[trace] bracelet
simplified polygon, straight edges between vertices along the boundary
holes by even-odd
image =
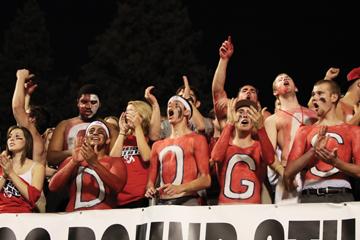
[[[125,133],[119,132],[119,135],[127,136],[126,135]]]
[[[274,172],[279,172],[281,170],[285,168],[280,164],[276,166],[274,170],[276,171]]]

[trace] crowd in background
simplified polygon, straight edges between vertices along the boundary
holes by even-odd
[[[273,113],[267,111],[266,105],[259,102],[258,90],[254,86],[244,83],[235,97],[229,98],[225,90],[228,63],[235,51],[230,37],[219,47],[219,61],[213,77],[212,88],[208,90],[213,100],[213,110],[209,113],[200,112],[201,101],[195,88],[190,85],[187,77],[183,76],[184,85],[179,87],[168,101],[165,116],[161,116],[160,107],[152,90],[157,86],[149,86],[144,93],[144,99],[129,100],[125,111],[108,116],[99,116],[98,111],[105,103],[100,96],[107,89],[99,89],[95,84],[86,84],[79,89],[77,99],[78,116],[60,121],[56,126],[47,126],[50,113],[42,107],[31,105],[31,95],[36,93],[37,84],[32,81],[34,76],[30,69],[19,69],[16,73],[16,85],[13,93],[12,108],[17,125],[10,126],[7,133],[6,150],[0,154],[0,212],[20,213],[25,212],[68,212],[80,210],[146,207],[150,205],[180,205],[191,206],[225,204],[254,204],[328,202],[337,203],[358,200],[358,179],[360,175],[360,113],[359,109],[360,91],[360,67],[352,69],[346,76],[350,86],[343,95],[337,82],[340,69],[331,68],[314,84],[308,106],[301,106],[297,98],[298,90],[294,80],[287,73],[279,73],[273,81],[272,92],[276,99]]]

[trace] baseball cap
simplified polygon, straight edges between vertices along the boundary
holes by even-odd
[[[353,68],[347,75],[347,80],[350,81],[356,80],[360,78],[360,67],[356,67],[358,68]]]
[[[243,99],[243,100],[238,101],[235,106],[235,110],[239,109],[238,108],[246,106],[247,107],[253,106],[257,111],[258,109],[258,107],[256,103],[252,101],[247,99]]]

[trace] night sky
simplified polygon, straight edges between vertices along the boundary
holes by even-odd
[[[292,76],[300,90],[299,99],[301,103],[305,104],[310,94],[313,83],[323,77],[327,69],[332,66],[340,67],[341,71],[338,81],[343,87],[348,72],[354,67],[360,66],[359,54],[360,50],[358,33],[360,28],[357,8],[344,3],[316,5],[303,3],[301,4],[276,6],[255,4],[250,5],[244,4],[240,1],[197,1],[183,0],[187,6],[194,29],[203,31],[203,39],[201,46],[199,60],[214,72],[218,61],[218,49],[227,36],[231,34],[235,48],[235,52],[228,68],[228,75],[226,89],[230,96],[234,96],[241,85],[247,83],[253,84],[260,89],[262,103],[272,109],[274,100],[272,94],[271,85],[273,80],[278,73],[285,72]],[[39,2],[45,15],[53,49],[54,67],[56,71],[63,72],[76,75],[82,65],[88,62],[88,45],[93,43],[96,35],[102,33],[110,23],[112,18],[116,13],[116,0],[105,1],[85,0],[74,1],[70,0],[57,0],[49,1],[43,0]],[[9,28],[17,9],[22,6],[23,1],[7,1],[2,3],[0,11],[0,44],[2,44],[4,31]]]

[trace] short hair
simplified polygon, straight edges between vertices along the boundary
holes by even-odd
[[[35,119],[35,126],[37,130],[40,134],[43,134],[49,126],[49,122],[51,121],[51,116],[50,114],[45,107],[36,105],[30,105],[30,111],[29,116]]]
[[[322,79],[318,81],[313,85],[316,86],[323,84],[327,84],[329,87],[332,94],[334,94],[338,95],[338,98],[337,103],[340,99],[341,95],[341,89],[339,85],[334,81],[327,80],[323,79]]]
[[[244,100],[238,100],[240,101],[236,102],[235,109],[236,111],[238,108],[245,107],[243,106],[248,107],[253,106],[257,111],[258,109],[258,105],[254,102],[250,100],[246,99],[242,99]]]
[[[100,89],[94,84],[86,84],[84,85],[80,88],[78,92],[77,99],[78,99],[84,94],[96,94],[100,99]]]
[[[238,92],[240,92],[242,88],[246,86],[250,86],[254,88],[257,94],[259,94],[259,89],[255,86],[251,84],[246,84],[242,85],[239,89]]]
[[[274,80],[273,81],[272,85],[273,93],[276,89],[277,91],[276,86],[276,82],[275,84],[277,77],[281,76],[279,75],[284,75],[284,74],[290,77],[288,74],[283,72],[284,73],[281,73],[277,74]]]

